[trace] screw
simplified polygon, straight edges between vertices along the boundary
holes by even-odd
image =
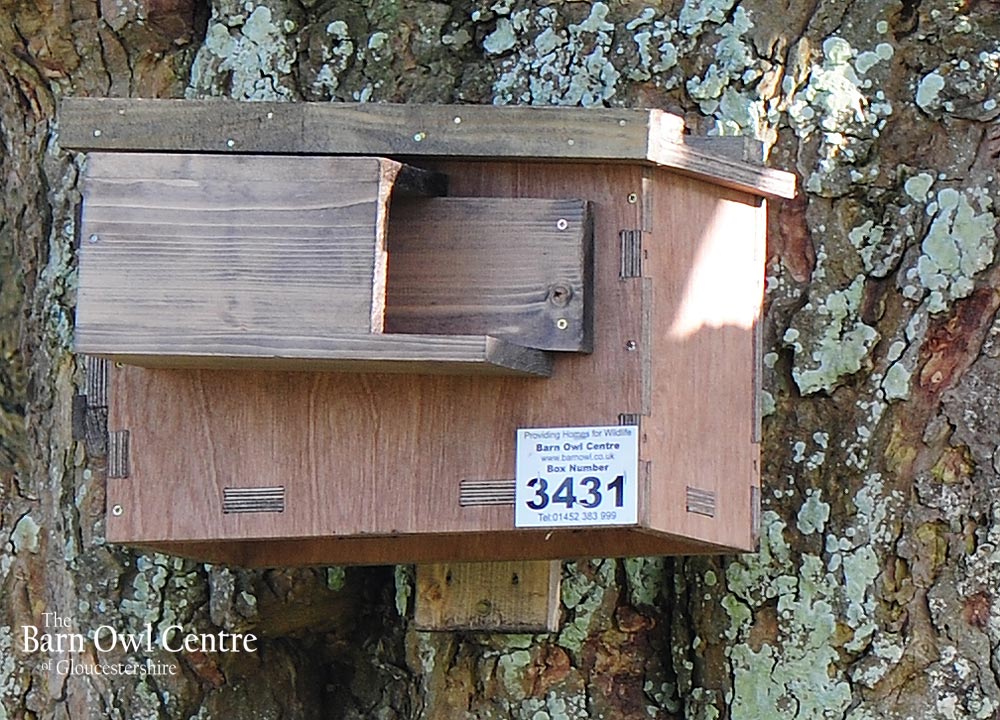
[[[461,124],[462,120],[463,119],[459,116],[455,116],[453,120],[454,124],[457,125]]]
[[[97,234],[91,234],[88,239],[91,244],[96,243],[100,240]]]
[[[563,285],[556,285],[551,287],[548,294],[548,301],[552,304],[558,307],[565,307],[569,302],[572,296],[572,290],[570,287]]]
[[[112,515],[116,517],[122,516],[124,511],[123,507],[117,504],[112,507]]]
[[[618,124],[622,127],[626,126],[627,122],[625,121],[627,120],[621,119]]]
[[[415,134],[414,133],[413,139],[415,142],[419,142],[423,141],[426,137],[426,133],[421,131]]]
[[[95,129],[93,132],[93,136],[96,137],[101,137],[102,133],[103,132],[99,129]]]
[[[629,193],[628,197],[627,195],[627,200],[629,204],[634,204],[638,201],[638,197],[637,193],[632,192],[634,193]]]
[[[556,226],[558,230],[563,231],[568,228],[568,222],[565,218],[561,218],[557,221]]]
[[[559,330],[567,330],[569,323],[565,318],[560,318],[556,321],[556,325]]]
[[[121,369],[125,367],[124,363],[120,362],[114,362],[114,367],[118,369]]]
[[[637,343],[633,340],[628,340],[625,344],[625,349],[630,352],[637,350]]]
[[[568,138],[567,143],[570,146],[574,146],[575,144],[575,140],[573,139],[569,139]]]
[[[232,139],[228,139],[226,142],[227,147],[231,148],[235,146],[235,141]]]
[[[268,120],[269,119],[273,119],[274,113],[269,111],[266,116]]]

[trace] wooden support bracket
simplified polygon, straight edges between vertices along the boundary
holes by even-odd
[[[418,629],[432,631],[470,631],[524,633],[557,632],[559,625],[561,563],[557,561],[516,561],[485,563],[452,563],[417,566],[416,585],[415,624]]]

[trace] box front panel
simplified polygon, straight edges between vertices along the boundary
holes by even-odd
[[[594,354],[561,354],[550,379],[362,374],[152,370],[129,367],[113,368],[110,430],[130,430],[130,477],[109,480],[108,508],[120,507],[120,514],[108,514],[108,539],[117,542],[147,542],[513,530],[513,505],[459,504],[463,481],[495,481],[499,491],[513,484],[517,428],[616,424],[623,415],[640,415],[643,407],[643,331],[642,282],[621,279],[621,232],[641,229],[642,170],[625,166],[450,162],[437,167],[449,175],[452,195],[479,196],[577,198],[593,202],[595,270]],[[524,531],[542,540],[546,531]]]

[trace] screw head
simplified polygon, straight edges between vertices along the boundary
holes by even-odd
[[[634,192],[628,194],[627,198],[628,204],[633,204],[637,203],[638,199],[638,194]]]
[[[558,230],[563,231],[568,228],[568,222],[565,218],[561,218],[556,222],[556,226]]]
[[[630,352],[637,350],[637,343],[633,340],[628,340],[625,344],[625,349]]]
[[[571,138],[567,140],[567,145],[570,146],[574,146],[575,144],[575,140]]]
[[[122,506],[117,504],[112,507],[112,516],[119,517],[123,515],[124,510]]]
[[[548,293],[548,301],[553,305],[557,307],[566,307],[572,297],[573,293],[572,289],[565,285],[559,285],[551,286]]]
[[[422,131],[414,134],[413,139],[416,142],[422,142],[426,137],[426,133]]]
[[[227,147],[231,148],[235,146],[235,140],[229,138],[226,142]]]
[[[94,244],[98,242],[100,237],[96,234],[91,234],[88,239],[90,243]]]
[[[93,132],[93,136],[96,137],[101,137],[103,132],[99,129],[95,129]]]
[[[559,318],[556,322],[556,327],[560,330],[566,330],[569,325],[568,321],[564,318]]]
[[[457,125],[461,124],[462,120],[463,119],[459,116],[455,116],[453,120],[454,124]]]

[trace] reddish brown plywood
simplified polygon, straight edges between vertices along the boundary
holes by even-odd
[[[750,487],[759,485],[759,445],[752,442],[754,414],[754,326],[762,296],[765,208],[758,199],[692,179],[656,174],[649,185],[650,235],[646,248],[646,273],[651,279],[651,415],[644,424],[645,458],[651,461],[652,495],[649,507],[651,528],[744,550],[752,549]],[[714,496],[714,516],[689,510],[689,506],[706,512],[710,506]]]
[[[516,428],[616,424],[620,414],[642,411],[642,354],[636,345],[642,334],[641,283],[619,279],[621,229],[640,227],[641,171],[636,167],[455,162],[440,165],[450,177],[451,195],[526,197],[583,198],[592,202],[594,219],[595,293],[603,309],[594,315],[594,355],[559,356],[551,379],[194,370],[113,369],[109,429],[130,431],[131,466],[129,478],[108,480],[109,506],[121,505],[121,514],[108,514],[108,539],[115,542],[152,543],[410,533],[458,533],[511,532],[514,523],[512,506],[461,507],[458,502],[460,481],[513,478]],[[286,489],[284,512],[222,513],[225,487],[282,487]],[[490,542],[468,546],[483,554],[462,559],[490,559],[500,551]],[[323,541],[331,556],[315,562],[352,562],[351,557]],[[514,557],[531,557],[533,543],[516,542]],[[412,557],[440,554],[421,550],[412,542],[404,551]],[[290,547],[287,558],[274,558],[273,565],[300,562]],[[620,554],[607,544],[599,546],[603,554]],[[254,554],[247,562],[273,562]],[[647,542],[635,547],[646,552],[656,544]],[[369,561],[403,561],[375,555]]]

